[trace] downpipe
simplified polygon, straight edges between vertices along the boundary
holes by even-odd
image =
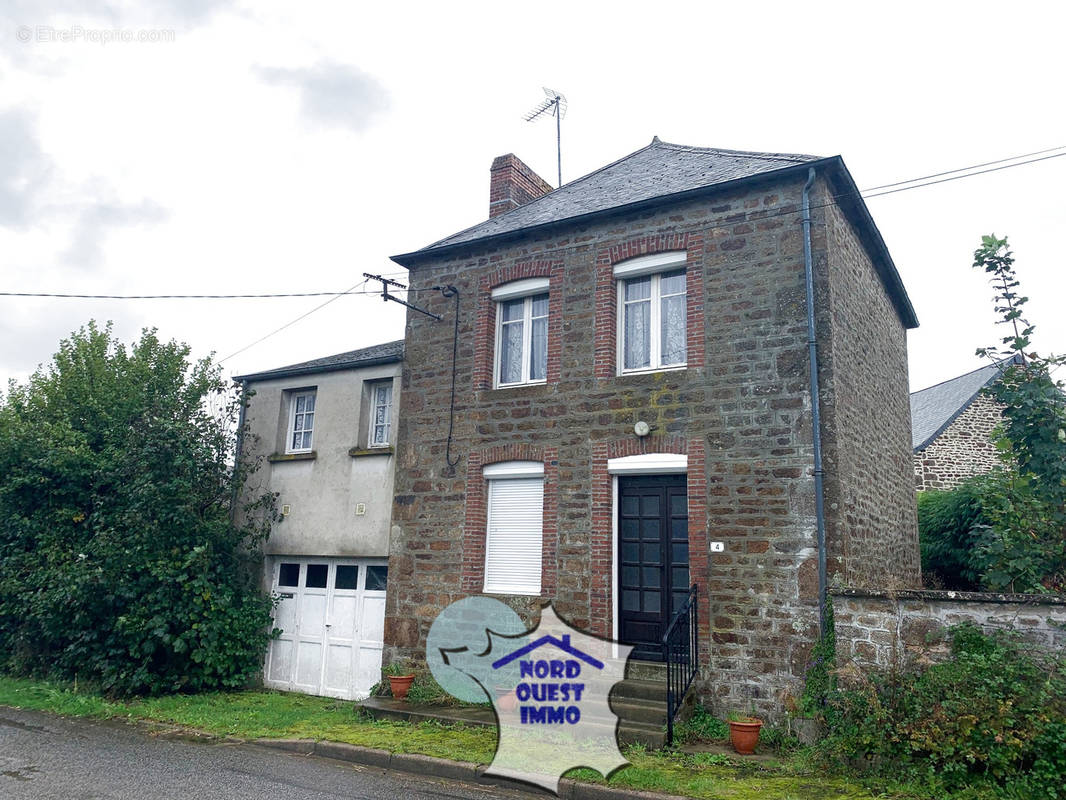
[[[813,448],[814,458],[815,498],[818,569],[819,614],[820,633],[824,636],[826,629],[827,585],[827,564],[824,501],[824,481],[821,436],[820,403],[815,315],[815,304],[811,230],[810,192],[815,180],[816,170],[812,167],[808,171],[807,181],[802,191],[802,214],[808,345]]]

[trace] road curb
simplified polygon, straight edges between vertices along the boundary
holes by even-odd
[[[339,742],[298,739],[254,739],[253,744],[300,755],[311,755],[411,774],[457,780],[475,784],[524,789],[533,793],[544,792],[533,785],[503,777],[484,774],[490,766],[451,760],[419,754],[398,753]],[[558,797],[562,800],[692,800],[686,797],[592,784],[564,778],[559,781]]]

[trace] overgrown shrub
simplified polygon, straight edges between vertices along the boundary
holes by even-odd
[[[970,479],[953,490],[931,490],[918,493],[917,501],[922,570],[926,582],[934,587],[958,590],[980,590],[980,566],[975,559],[976,538],[975,530],[979,525],[986,524],[982,514],[982,494],[977,483]]]
[[[951,630],[951,659],[925,668],[873,675],[860,685],[835,690],[828,701],[825,715],[830,735],[818,746],[823,757],[851,767],[859,765],[898,777],[904,775],[950,792],[977,784],[986,784],[1006,798],[1025,785],[1025,797],[1051,800],[1066,797],[1066,659],[1061,654],[1049,656],[1028,651],[1013,637],[1005,633],[987,635],[969,623]]]
[[[701,704],[697,704],[689,718],[678,722],[675,726],[675,740],[679,743],[684,743],[698,741],[721,741],[729,738],[729,729],[727,723],[715,717],[711,711]]]
[[[12,385],[0,404],[0,662],[3,671],[93,682],[114,694],[190,691],[243,685],[258,672],[270,629],[270,601],[258,587],[258,548],[273,518],[271,495],[259,496],[239,525],[230,520],[230,505],[243,477],[243,469],[234,469],[232,432],[239,403],[208,359],[190,364],[188,346],[160,341],[148,330],[130,350],[91,323],[64,342],[48,368],[38,370],[25,385]]]
[[[921,492],[918,496],[918,514],[923,572],[929,585],[945,589],[1021,592],[1037,593],[1061,589],[1066,581],[1066,538],[1052,509],[1033,491],[1033,480],[1010,469],[1000,468],[987,474],[968,479],[954,490]]]
[[[806,669],[804,690],[799,702],[799,710],[804,714],[810,716],[819,716],[823,713],[825,706],[836,687],[836,642],[834,609],[831,598],[827,597],[824,615],[824,627],[818,641],[812,649]]]

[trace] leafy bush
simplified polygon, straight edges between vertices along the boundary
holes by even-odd
[[[946,662],[918,669],[875,675],[857,687],[837,689],[830,698],[825,715],[831,733],[818,747],[825,758],[851,766],[861,765],[893,775],[903,774],[949,792],[983,782],[1007,797],[1024,780],[1028,798],[1062,798],[1066,760],[1066,658],[1037,655],[1023,649],[1015,638],[1005,633],[989,636],[969,624],[952,629],[952,657]]]
[[[806,669],[804,690],[800,700],[799,707],[801,712],[808,715],[816,716],[822,713],[829,697],[836,688],[836,642],[834,609],[831,598],[826,598],[826,606],[824,614],[824,628],[818,641],[812,649],[809,662]]]
[[[984,523],[982,512],[982,496],[976,483],[971,480],[950,491],[935,490],[920,492],[917,498],[922,570],[926,580],[936,587],[958,590],[980,590],[980,569],[974,558],[974,528]]]
[[[1043,592],[1062,588],[1066,579],[1066,540],[1053,510],[1034,491],[1034,481],[1012,470],[1001,468],[987,474],[969,479],[952,491],[925,491],[918,495],[918,514],[923,572],[932,586],[946,589],[1024,592]]]
[[[679,722],[675,726],[675,738],[677,742],[682,743],[697,741],[721,741],[729,738],[729,729],[727,723],[715,717],[709,709],[702,705],[696,705],[691,716],[687,719]]]
[[[272,495],[259,496],[238,525],[231,520],[230,508],[245,471],[233,469],[232,431],[239,403],[208,359],[191,365],[188,346],[160,342],[150,330],[129,350],[92,323],[63,342],[50,367],[38,370],[25,385],[12,385],[0,404],[0,588],[0,670],[95,682],[112,694],[157,693],[241,686],[257,675],[270,629],[270,600],[258,589],[258,547],[274,518]],[[208,411],[212,400],[224,407],[218,414]]]

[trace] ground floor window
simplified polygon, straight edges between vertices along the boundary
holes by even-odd
[[[489,593],[528,595],[539,595],[541,591],[541,577],[543,553],[543,514],[544,492],[543,464],[539,462],[504,462],[484,467],[484,476],[488,484],[484,592]]]

